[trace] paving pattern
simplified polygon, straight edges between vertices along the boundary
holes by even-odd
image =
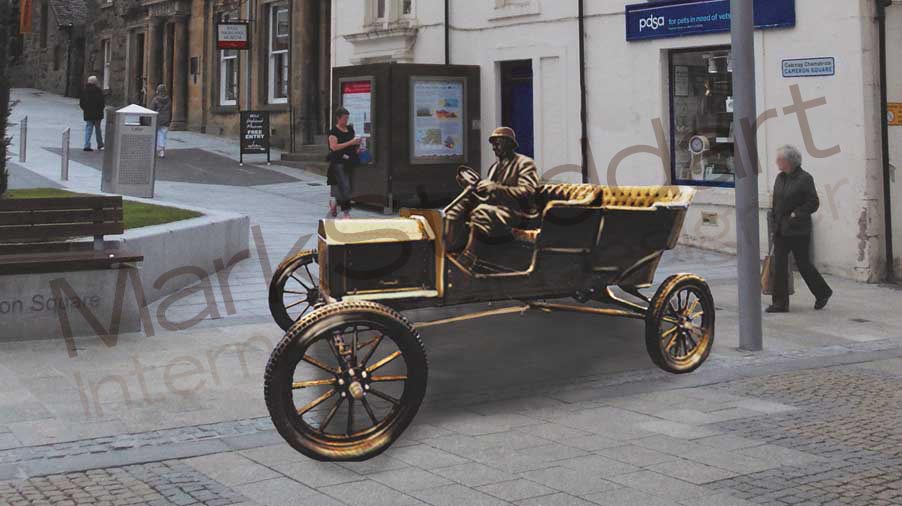
[[[103,469],[34,478],[25,481],[0,483],[0,504],[12,506],[73,506],[80,505],[103,506],[120,506],[124,505],[145,506],[229,506],[247,502],[244,497],[181,462],[160,462],[150,464],[129,466],[121,468]]]
[[[725,386],[723,390],[797,406],[800,410],[768,417],[730,421],[720,424],[719,428],[778,447],[822,457],[824,461],[754,473],[717,482],[712,487],[731,491],[738,496],[760,504],[825,504],[902,505],[902,378],[891,374],[851,367],[807,371],[737,382]]]

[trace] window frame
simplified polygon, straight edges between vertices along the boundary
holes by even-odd
[[[277,67],[275,63],[277,58],[281,56],[283,59],[282,67],[286,84],[290,77],[290,67],[289,60],[290,42],[285,49],[273,50],[273,43],[275,36],[275,32],[278,28],[276,19],[277,13],[283,9],[288,20],[288,31],[284,36],[290,38],[291,27],[290,10],[288,3],[272,3],[267,6],[267,17],[268,23],[267,38],[267,103],[275,105],[287,104],[289,100],[288,93],[290,85],[286,85],[285,97],[276,97],[276,90],[277,82],[276,77]]]
[[[670,145],[670,178],[671,184],[698,187],[729,188],[735,188],[736,179],[735,168],[732,181],[712,181],[677,178],[676,124],[674,96],[675,98],[675,83],[673,78],[674,56],[683,53],[697,53],[723,51],[732,51],[732,46],[728,43],[709,46],[698,46],[682,48],[674,48],[667,51],[667,88],[669,108],[669,124],[668,122]],[[737,163],[734,158],[734,168]]]
[[[219,106],[224,107],[237,106],[239,95],[238,87],[240,84],[240,54],[237,50],[218,50],[220,54],[219,57],[219,65],[220,69],[219,76]],[[228,70],[230,61],[234,65],[235,85],[235,99],[227,99],[228,84],[230,84]],[[230,51],[234,51],[234,54],[230,54]]]
[[[112,54],[112,38],[105,38],[101,40],[101,51],[102,69],[101,84],[104,91],[110,90]]]

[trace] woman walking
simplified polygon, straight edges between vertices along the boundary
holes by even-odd
[[[801,168],[802,156],[799,150],[792,146],[784,146],[778,149],[777,164],[780,171],[774,185],[772,210],[769,216],[773,232],[774,250],[774,284],[772,304],[765,310],[769,313],[784,313],[789,311],[789,301],[788,284],[789,270],[788,257],[791,252],[806,284],[816,298],[814,308],[819,310],[825,307],[833,292],[810,259],[810,245],[812,233],[812,215],[819,209],[819,200],[812,176]]]
[[[351,194],[349,175],[349,170],[359,163],[358,151],[361,141],[355,134],[353,127],[348,124],[349,116],[349,111],[340,107],[335,113],[336,125],[330,130],[328,139],[330,152],[328,159],[330,163],[327,175],[327,182],[330,187],[331,195],[329,205],[331,217],[337,217],[337,208],[340,207],[344,218],[350,218]]]
[[[172,115],[171,100],[168,94],[167,88],[163,83],[157,86],[155,95],[151,103],[151,109],[158,113],[157,120],[157,147],[159,158],[165,158],[166,143]]]

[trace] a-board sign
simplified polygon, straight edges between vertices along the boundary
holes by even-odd
[[[221,22],[217,24],[217,48],[220,50],[242,50],[249,49],[249,24],[245,22]]]
[[[240,118],[240,149],[241,161],[243,164],[243,156],[249,154],[266,154],[269,162],[270,146],[270,113],[267,111],[241,111]]]

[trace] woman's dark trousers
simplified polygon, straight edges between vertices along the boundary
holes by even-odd
[[[810,252],[811,235],[795,236],[788,236],[775,235],[774,240],[774,287],[772,299],[773,305],[783,308],[789,308],[788,280],[789,274],[789,268],[788,255],[792,253],[803,279],[810,290],[818,300],[831,294],[831,289],[811,261]]]

